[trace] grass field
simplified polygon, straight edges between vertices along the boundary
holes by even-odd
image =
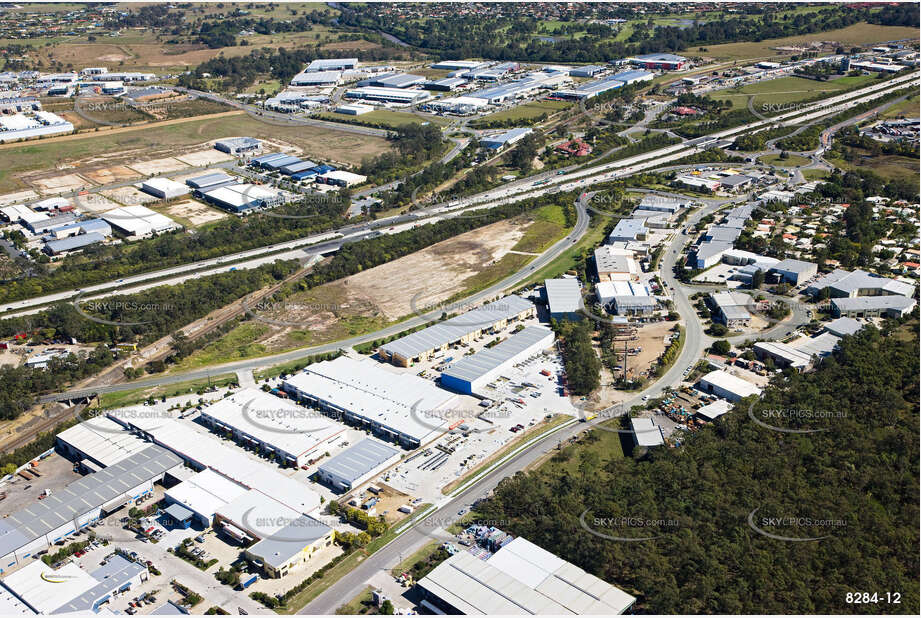
[[[696,48],[689,48],[687,52],[701,53],[718,60],[738,60],[790,56],[776,52],[775,47],[797,45],[817,41],[836,41],[845,47],[905,39],[918,39],[918,28],[895,26],[883,26],[864,23],[859,23],[842,29],[754,42],[743,42],[709,46],[703,52]]]
[[[281,126],[265,123],[241,112],[219,117],[143,126],[136,129],[103,131],[70,137],[1,146],[4,163],[0,171],[0,194],[28,188],[17,176],[29,171],[58,169],[115,153],[124,153],[124,156],[113,156],[105,163],[114,164],[177,154],[177,149],[192,146],[223,137],[246,135],[263,139],[280,140],[302,148],[306,156],[358,165],[364,157],[377,155],[390,149],[390,144],[382,138],[311,126]]]
[[[393,128],[409,124],[421,124],[427,122],[440,126],[445,126],[451,122],[447,118],[435,116],[431,117],[422,117],[413,113],[388,110],[377,110],[357,116],[353,116],[335,113],[320,113],[315,115],[316,118],[333,122],[340,122],[346,124],[353,124],[352,119],[355,124],[365,124],[369,126],[383,126]]]
[[[592,453],[603,460],[619,459],[624,457],[624,449],[622,439],[623,434],[596,428],[591,434],[594,438],[588,439],[583,439],[578,445],[566,446],[555,456],[542,466],[542,470],[547,470],[555,477],[567,474],[571,476],[579,476],[578,470],[581,459]],[[601,424],[606,427],[619,428],[620,419],[613,419]]]
[[[916,118],[921,117],[921,100],[917,94],[904,101],[894,105],[887,109],[881,116],[887,119],[905,117]]]
[[[822,180],[829,176],[829,172],[825,170],[819,169],[806,169],[801,171],[805,180],[809,181]]]
[[[710,95],[713,99],[729,101],[736,108],[747,108],[749,98],[753,96],[752,104],[756,111],[762,111],[766,105],[785,105],[822,96],[830,96],[835,93],[872,82],[875,78],[871,76],[845,77],[825,82],[792,76],[745,85],[739,88],[715,92]]]
[[[512,120],[517,121],[528,120],[539,117],[544,114],[550,115],[566,108],[571,107],[574,103],[563,101],[535,101],[523,104],[510,109],[483,116],[472,123],[474,125],[481,123],[487,123],[493,121],[503,121]]]
[[[109,409],[140,404],[151,397],[158,399],[162,397],[168,398],[199,391],[211,386],[221,387],[238,381],[236,374],[221,374],[208,379],[191,381],[149,388],[141,388],[111,393],[105,393],[100,396],[98,408]]]
[[[766,155],[759,158],[759,162],[767,165],[771,165],[783,167],[795,167],[808,164],[810,159],[798,155],[788,154],[787,158],[783,159],[778,155]]]
[[[845,161],[841,159],[828,159],[830,163],[843,170],[864,170],[873,172],[886,180],[900,180],[918,183],[918,174],[919,164],[918,159],[900,156],[871,156],[865,151],[854,149],[857,153],[867,153],[866,157],[855,163]]]

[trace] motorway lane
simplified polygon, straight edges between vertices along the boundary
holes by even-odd
[[[78,398],[93,393],[105,393],[144,388],[206,378],[224,373],[257,369],[302,359],[312,355],[330,352],[397,334],[411,328],[437,320],[443,311],[440,307],[425,314],[415,316],[405,321],[375,332],[328,344],[295,350],[281,354],[214,366],[196,371],[92,389],[83,389],[41,397],[40,402],[58,401]],[[536,271],[550,263],[584,235],[588,229],[589,217],[581,203],[577,208],[577,221],[572,231],[525,267],[499,282],[464,300],[465,304],[474,304],[493,297],[518,284]]]
[[[618,161],[568,172],[567,169],[540,174],[473,196],[450,202],[445,206],[422,211],[432,214],[446,214],[475,204],[485,208],[552,192],[584,189],[587,185],[630,175],[642,170],[661,167],[663,163],[677,160],[697,151],[697,147],[677,144]],[[714,135],[724,137],[743,131],[749,131],[756,127],[764,128],[792,116],[797,116],[796,122],[837,111],[837,107],[828,107],[831,102],[846,100],[845,106],[855,104],[850,98],[872,90],[870,97],[878,97],[885,91],[916,77],[917,73],[820,102],[802,110],[778,116],[768,122],[762,121],[724,131]],[[48,296],[21,301],[0,307],[0,313],[14,309],[24,309],[73,297],[79,290],[74,290]],[[351,227],[365,230],[418,218],[418,212],[415,217],[407,215]],[[176,268],[185,271],[213,265],[200,263]],[[86,290],[96,291],[120,282],[92,286]],[[797,115],[813,109],[819,109],[803,118]],[[151,277],[138,274],[135,278]],[[546,181],[543,185],[535,184]]]

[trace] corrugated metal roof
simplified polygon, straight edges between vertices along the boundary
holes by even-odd
[[[511,359],[532,347],[549,338],[548,346],[553,342],[553,331],[543,326],[529,326],[506,340],[491,348],[485,348],[470,356],[465,356],[441,374],[447,376],[472,383],[476,380],[494,371]]]
[[[78,517],[104,505],[148,481],[181,464],[182,460],[168,450],[155,445],[149,447],[115,464],[76,481],[42,500],[5,518],[0,521],[0,556],[4,556],[30,542],[73,521]]]
[[[416,332],[384,345],[380,348],[389,354],[393,354],[409,359],[414,358],[428,351],[453,343],[474,332],[488,329],[498,322],[512,318],[534,307],[532,303],[519,296],[511,295],[458,316]]]
[[[351,483],[372,471],[392,457],[399,455],[400,451],[382,442],[370,438],[366,438],[328,461],[320,466],[318,470],[332,476],[346,480]]]

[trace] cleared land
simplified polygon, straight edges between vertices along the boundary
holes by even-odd
[[[160,208],[154,209],[163,212],[181,224],[187,227],[198,227],[225,218],[227,214],[195,200],[186,200],[181,202]]]
[[[860,45],[904,39],[918,39],[918,28],[895,26],[883,26],[864,23],[859,23],[842,29],[754,42],[730,43],[705,47],[704,53],[711,58],[735,60],[774,57],[785,57],[791,55],[778,52],[775,47],[802,45],[822,41],[834,41],[844,46]],[[690,48],[688,52],[699,52],[699,48]]]
[[[918,159],[909,157],[888,155],[872,156],[868,151],[854,149],[861,157],[856,161],[850,162],[839,159],[829,159],[836,167],[846,170],[861,170],[873,172],[886,180],[901,180],[918,184],[919,164]]]
[[[517,106],[510,109],[483,116],[472,123],[473,125],[495,121],[515,121],[530,120],[545,114],[549,116],[563,109],[570,108],[573,104],[565,101],[533,101]]]
[[[338,122],[346,124],[365,124],[369,126],[383,126],[395,128],[403,125],[429,123],[441,126],[447,125],[450,121],[438,116],[422,116],[407,112],[384,110],[377,110],[357,116],[353,116],[337,113],[323,113],[315,114],[316,118],[333,122]]]
[[[373,331],[427,309],[483,289],[527,264],[535,256],[511,251],[540,253],[566,233],[560,207],[551,206],[540,210],[533,218],[522,217],[489,225],[441,242],[420,251],[347,278],[293,294],[284,300],[257,313],[267,321],[251,320],[238,326],[221,338],[183,360],[177,369],[182,370],[281,352],[285,350],[339,340]]]
[[[199,151],[211,141],[231,136],[247,135],[280,143],[322,161],[334,160],[350,164],[359,164],[364,157],[376,155],[391,149],[386,139],[312,126],[280,126],[263,122],[240,112],[231,112],[225,115],[200,119],[181,119],[135,128],[114,129],[50,140],[40,140],[23,144],[12,144],[0,148],[4,162],[0,172],[0,192],[18,191],[28,187],[28,174],[38,170],[71,169],[81,173],[119,165],[133,165],[141,159],[159,156],[183,156],[182,150]]]
[[[771,114],[775,112],[764,106],[777,105],[786,105],[823,96],[830,96],[834,93],[866,84],[873,81],[876,77],[870,76],[844,77],[827,81],[819,81],[800,77],[792,76],[750,84],[739,88],[716,92],[710,95],[713,99],[729,101],[736,108],[746,108],[750,97],[755,111]]]

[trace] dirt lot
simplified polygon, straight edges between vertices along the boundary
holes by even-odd
[[[120,204],[99,193],[88,193],[90,194],[74,197],[74,204],[81,212],[98,213],[104,212],[119,207]]]
[[[226,153],[213,149],[203,150],[182,155],[175,157],[180,161],[194,167],[201,167],[233,159],[234,157]]]
[[[57,194],[70,192],[93,186],[91,182],[76,174],[67,174],[63,175],[57,175],[41,178],[34,178],[32,182],[36,189],[43,194]]]
[[[35,191],[29,190],[21,191],[0,196],[0,206],[4,206],[22,202],[35,200],[39,198],[39,196]]]
[[[139,162],[126,166],[145,176],[151,176],[185,169],[189,165],[172,157]]]
[[[14,480],[0,488],[0,491],[6,492],[7,497],[0,502],[0,507],[4,513],[11,513],[35,504],[41,492],[45,489],[50,489],[53,493],[61,489],[70,483],[81,478],[81,474],[73,472],[73,463],[67,459],[55,453],[44,460],[40,461],[35,469],[41,476],[27,481],[18,475],[14,476]]]
[[[141,174],[124,166],[114,166],[106,168],[102,168],[83,173],[84,176],[95,183],[102,185],[133,180],[141,177]]]
[[[17,143],[0,145],[4,164],[0,180],[0,192],[19,191],[30,187],[29,176],[47,176],[50,170],[65,170],[69,173],[83,173],[119,165],[136,169],[135,164],[141,159],[161,157],[176,157],[210,148],[214,140],[232,136],[247,135],[268,141],[286,151],[325,161],[334,153],[336,159],[352,164],[359,164],[364,157],[373,156],[392,149],[387,139],[310,126],[278,126],[264,123],[237,110],[204,118],[182,118],[139,127],[115,128],[96,132],[35,141],[25,145]],[[186,164],[181,164],[177,169],[184,169]]]
[[[126,186],[113,189],[104,190],[99,193],[123,205],[142,205],[158,201],[158,198],[143,192],[133,186]]]
[[[524,229],[516,223],[502,221],[436,244],[423,250],[333,283],[323,285],[309,291],[292,296],[284,305],[266,314],[269,318],[295,324],[309,331],[312,337],[326,337],[342,330],[342,322],[356,319],[375,320],[384,323],[399,319],[427,306],[437,305],[465,289],[465,279],[472,277],[504,256],[523,235]],[[278,333],[264,343],[282,343],[290,333]]]
[[[199,202],[192,200],[187,200],[171,205],[164,209],[169,216],[180,221],[185,220],[194,227],[222,219],[228,215]]]
[[[374,508],[375,508],[378,515],[386,513],[385,518],[388,524],[392,524],[397,521],[406,517],[407,515],[397,510],[401,505],[409,504],[412,497],[385,484],[381,483],[374,483],[381,490],[376,496],[378,501]],[[358,500],[359,504],[375,496],[375,495],[368,491],[364,491],[357,495],[353,494],[348,496],[348,500],[354,497]]]
[[[473,276],[505,255],[524,234],[524,229],[516,223],[503,221],[461,235],[405,257],[348,278],[345,284],[361,298],[374,299],[375,303],[385,317],[392,320],[413,313],[413,303],[418,307],[437,304],[464,290],[464,279]]]
[[[666,349],[665,338],[670,335],[675,322],[666,321],[638,326],[636,339],[628,342],[627,348],[641,348],[641,352],[634,356],[628,356],[627,370],[629,376],[644,375]],[[610,371],[605,368],[602,373],[602,387],[596,401],[591,402],[593,408],[603,407],[626,400],[633,396],[630,392],[616,390],[606,385],[610,384],[614,378]]]

